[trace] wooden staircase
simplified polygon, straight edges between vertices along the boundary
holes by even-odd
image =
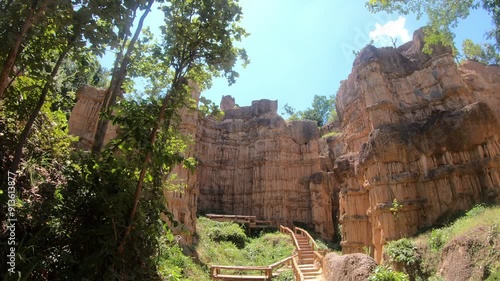
[[[322,267],[323,255],[318,252],[319,248],[308,232],[301,228],[293,227],[293,231],[289,227],[280,226],[280,230],[281,232],[290,234],[296,248],[297,256],[297,260],[294,260],[293,267],[295,274],[295,281],[312,280],[321,281],[323,280],[322,271]]]
[[[224,280],[228,281],[245,280],[249,281],[254,280],[270,281],[282,271],[288,269],[293,269],[296,281],[303,281],[307,280],[314,281],[323,281],[322,268],[323,257],[324,253],[320,253],[317,244],[307,231],[301,228],[295,227],[291,229],[280,225],[280,232],[290,235],[296,249],[293,255],[268,266],[231,266],[211,265],[210,270],[211,278],[215,280]],[[229,221],[246,224],[251,228],[268,227],[271,221],[259,221],[253,216],[227,215],[222,215],[210,214],[206,217],[220,221]],[[239,274],[229,273],[234,271],[239,272]]]
[[[316,265],[315,258],[315,253],[313,247],[310,245],[308,237],[300,235],[296,235],[296,239],[300,248],[299,255],[299,262],[298,267],[304,277],[304,280],[322,280],[322,269]]]

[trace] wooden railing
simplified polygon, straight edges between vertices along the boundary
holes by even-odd
[[[323,267],[323,263],[324,255],[318,252],[319,251],[314,251],[314,261],[315,265],[319,268],[322,268]]]
[[[296,281],[304,281],[305,278],[298,265],[298,262],[296,256],[294,256],[292,260],[292,268],[294,272],[295,280]]]
[[[225,280],[239,280],[237,279],[246,280],[272,280],[273,272],[282,267],[287,265],[293,268],[296,263],[295,259],[297,255],[293,255],[272,264],[268,266],[230,266],[212,265],[210,268],[211,277],[214,279]],[[237,271],[241,274],[224,274],[221,270],[228,270]],[[257,272],[261,273],[258,275],[254,274]]]
[[[289,234],[291,237],[293,241],[293,242],[298,254],[299,254],[299,260],[300,258],[300,246],[295,236],[295,232],[290,229],[290,228],[280,225],[280,232],[285,234]]]
[[[312,247],[314,251],[318,251],[320,249],[315,241],[306,230],[303,229],[298,227],[294,227],[295,233],[308,238],[309,243]]]
[[[246,224],[251,228],[267,228],[271,226],[274,226],[273,222],[268,220],[258,220],[256,216],[234,215],[209,214],[204,215],[210,219],[218,221],[227,222],[233,222],[237,223]]]

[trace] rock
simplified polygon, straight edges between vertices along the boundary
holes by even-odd
[[[322,174],[319,157],[319,135],[317,125],[309,121],[285,122],[277,113],[277,102],[269,100],[253,101],[251,106],[226,109],[222,122],[211,118],[199,119],[195,154],[199,164],[196,172],[199,191],[198,210],[202,212],[211,212],[227,214],[252,215],[264,220],[268,220],[278,223],[300,222],[313,228],[326,239],[333,239],[334,227],[332,217],[333,191],[329,186],[329,177]]]
[[[176,175],[177,179],[171,183],[181,185],[183,189],[176,191],[163,190],[166,200],[165,204],[171,212],[174,218],[180,224],[175,228],[166,216],[164,220],[168,222],[172,230],[174,235],[178,235],[183,238],[179,242],[183,245],[192,245],[194,241],[194,235],[196,228],[197,201],[199,194],[199,189],[197,183],[197,174],[188,170],[181,165],[177,165],[169,176]],[[196,133],[198,129],[198,121],[199,115],[197,111],[187,108],[181,108],[178,113],[180,118],[179,130],[183,136],[187,139],[188,147],[184,154],[186,158],[195,156],[195,145],[194,145]],[[190,82],[189,86],[191,89],[191,98],[198,104],[200,92],[196,84]]]
[[[224,111],[228,109],[232,109],[235,108],[235,100],[232,96],[228,95],[227,96],[223,96],[220,105],[220,109]]]
[[[491,265],[493,268],[500,259],[500,237],[496,231],[485,227],[477,227],[466,234],[458,237],[447,243],[443,249],[441,260],[439,267],[439,274],[447,281],[485,280],[489,274],[488,269]]]
[[[340,255],[333,253],[331,253],[326,255],[323,261],[323,275],[325,281],[366,281],[371,274],[375,269],[377,265],[374,259],[367,255],[363,254],[352,254]]]
[[[106,89],[101,89],[90,86],[83,86],[76,92],[77,101],[70,115],[69,122],[69,133],[76,136],[80,137],[78,144],[79,147],[87,150],[91,148],[93,144],[99,116],[103,101],[106,93]],[[105,144],[117,136],[119,127],[109,123],[104,140],[104,144]]]
[[[459,70],[448,47],[436,47],[432,56],[422,53],[422,30],[415,32],[413,41],[398,48],[376,48],[370,45],[361,51],[347,80],[341,82],[336,102],[343,132],[337,142],[342,142],[343,151],[331,165],[338,181],[340,186],[340,221],[342,225],[343,253],[363,252],[363,247],[372,248],[377,263],[382,260],[382,247],[386,242],[415,234],[418,228],[435,223],[443,216],[469,209],[478,202],[498,201],[500,197],[500,135],[499,122],[500,98],[497,93],[500,89],[500,67],[479,65],[474,62],[467,62]],[[394,199],[400,206],[394,211]]]

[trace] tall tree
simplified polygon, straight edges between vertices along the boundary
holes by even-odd
[[[309,120],[316,121],[318,126],[322,126],[329,122],[335,121],[336,117],[335,98],[335,94],[329,97],[320,95],[315,95],[311,106],[302,111],[298,111],[293,108],[287,104],[283,107],[285,114],[291,115],[289,119],[294,120]]]
[[[127,71],[130,66],[130,57],[135,47],[135,44],[142,30],[144,22],[149,13],[154,2],[154,0],[148,0],[143,13],[139,21],[133,36],[126,46],[126,50],[122,47],[116,59],[110,86],[107,91],[101,109],[101,113],[109,115],[111,107],[115,104],[116,100],[120,93]],[[106,118],[100,118],[98,122],[93,145],[92,150],[96,152],[100,151],[103,145],[106,132],[110,121]],[[128,43],[125,37],[124,43]]]
[[[212,75],[222,75],[226,77],[231,85],[239,74],[233,68],[238,57],[242,58],[245,65],[248,61],[245,51],[233,45],[234,41],[239,41],[242,37],[247,35],[244,29],[237,25],[241,17],[242,12],[237,0],[195,0],[191,1],[177,0],[172,0],[169,4],[162,7],[165,17],[165,24],[162,28],[163,38],[163,43],[160,50],[157,50],[161,63],[166,66],[165,75],[171,76],[171,83],[163,99],[161,108],[155,125],[150,132],[149,143],[139,176],[135,192],[132,208],[130,212],[128,225],[124,231],[122,241],[119,247],[119,252],[122,252],[132,229],[139,203],[141,198],[144,181],[153,157],[153,152],[159,132],[169,128],[178,108],[184,105],[190,92],[188,80],[197,83],[202,87],[208,83]]]
[[[6,28],[4,33],[2,42],[7,43],[8,49],[7,55],[4,60],[0,74],[0,99],[4,97],[5,90],[9,81],[9,76],[14,66],[21,48],[22,48],[21,43],[30,29],[44,13],[51,0],[43,0],[41,1],[33,0],[24,6],[20,3],[15,3],[9,2],[3,5],[2,6],[2,17],[13,19],[14,22],[6,22],[11,27],[15,27],[13,31],[12,28]],[[23,18],[16,20],[16,17],[6,17],[6,16],[10,10],[10,15],[14,15],[11,10],[20,9],[26,14]],[[19,30],[15,30],[17,26],[19,26]]]
[[[107,43],[113,46],[118,36],[111,32],[109,28],[113,23],[117,23],[119,33],[123,31],[123,26],[131,25],[130,12],[122,14],[126,7],[120,6],[121,1],[115,0],[107,4],[113,6],[112,12],[102,13],[108,9],[106,5],[95,5],[95,1],[82,0],[73,2],[50,0],[55,2],[45,12],[45,20],[31,30],[31,39],[25,43],[23,57],[19,62],[22,67],[28,69],[29,75],[36,76],[42,80],[41,84],[42,92],[19,138],[12,163],[9,170],[13,173],[17,171],[22,156],[23,148],[29,136],[32,127],[48,95],[53,89],[53,83],[59,69],[67,54],[72,50],[76,52],[83,52],[87,44],[92,44],[94,52],[101,53]]]

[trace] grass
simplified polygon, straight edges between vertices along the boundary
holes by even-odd
[[[197,225],[198,243],[190,250],[196,252],[197,259],[187,256],[176,242],[174,237],[170,232],[163,238],[160,249],[160,258],[157,263],[158,269],[164,280],[181,281],[210,281],[209,265],[217,265],[258,266],[267,266],[291,255],[294,249],[290,236],[278,232],[270,233],[262,233],[257,237],[249,237],[245,234],[245,230],[238,224],[226,222],[222,223],[211,220],[204,217],[199,217]],[[277,280],[288,281],[290,280],[290,272],[283,272]],[[243,272],[248,275],[253,272]],[[238,273],[229,271],[225,273]]]
[[[240,226],[234,223],[224,223],[213,221],[203,217],[199,217],[197,225],[197,231],[199,235],[199,242],[196,250],[199,256],[201,262],[207,265],[226,265],[249,266],[266,266],[285,258],[291,255],[294,249],[293,245],[289,236],[278,232],[271,233],[267,233],[255,238],[244,236],[244,243],[241,243],[242,234],[244,235],[244,229]],[[235,242],[233,237],[238,237]]]
[[[439,229],[435,229],[424,233],[415,238],[415,242],[420,243],[427,243],[431,240],[430,244],[438,244],[433,248],[437,250],[453,239],[466,234],[477,228],[482,226],[491,228],[492,231],[496,232],[500,232],[500,222],[498,218],[500,218],[500,206],[487,207],[484,205],[477,205],[469,211],[463,216],[459,218],[447,226]]]
[[[488,238],[486,244],[496,243],[497,239],[500,234],[500,206],[487,206],[480,204],[469,210],[466,214],[444,227],[430,230],[415,237],[407,240],[417,247],[419,254],[419,274],[423,274],[426,280],[440,279],[436,274],[440,262],[444,247],[453,240],[462,237],[477,237],[477,230],[481,228],[488,233]],[[480,249],[479,247],[477,251],[482,251],[482,257],[476,262],[488,268],[491,277],[495,279],[500,269],[500,262],[498,262],[498,253],[491,252],[488,248]]]
[[[336,136],[338,136],[342,134],[342,133],[340,130],[339,132],[333,131],[334,132],[330,132],[321,136],[321,138],[326,138]]]

